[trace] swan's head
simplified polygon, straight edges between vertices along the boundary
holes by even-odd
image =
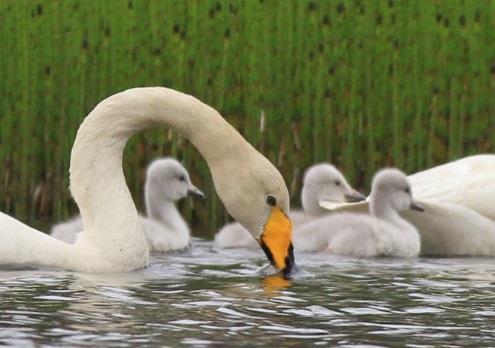
[[[396,211],[403,211],[409,209],[420,211],[423,211],[422,206],[414,201],[410,185],[406,176],[403,172],[397,169],[383,169],[375,175],[372,183],[371,200],[371,204],[377,208],[380,206],[385,206]]]
[[[326,163],[322,163],[311,166],[306,170],[303,181],[303,187],[301,197],[301,202],[305,212],[316,215],[327,211],[320,207],[320,202],[344,203],[345,202],[358,202],[366,199],[366,197],[352,188],[347,182],[343,175],[332,165]]]
[[[193,185],[187,171],[180,162],[172,158],[163,158],[152,161],[147,169],[146,178],[146,193],[162,201],[166,200],[174,202],[179,200],[188,196],[194,196],[204,198],[203,192]]]
[[[252,236],[258,241],[272,265],[286,274],[290,273],[294,265],[294,261],[292,241],[292,223],[288,216],[289,208],[289,194],[283,178],[276,168],[264,157],[250,146],[248,151],[244,151],[233,156],[221,158],[221,161],[210,167],[217,192],[230,215],[249,231]]]

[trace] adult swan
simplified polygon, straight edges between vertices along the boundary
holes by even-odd
[[[71,154],[70,171],[70,189],[83,217],[84,229],[75,244],[67,244],[32,228],[7,215],[0,213],[0,265],[33,266],[54,267],[78,271],[95,273],[128,271],[148,266],[149,254],[147,240],[138,219],[138,213],[126,184],[122,168],[123,150],[128,139],[136,132],[159,125],[172,127],[191,142],[205,159],[211,171],[216,190],[229,213],[247,229],[258,241],[273,265],[286,273],[290,272],[294,262],[291,239],[292,227],[288,214],[289,206],[288,190],[281,175],[273,165],[247,142],[217,111],[193,97],[167,88],[152,87],[131,89],[111,96],[99,103],[85,119],[78,130]]]

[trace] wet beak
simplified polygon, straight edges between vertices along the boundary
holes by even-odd
[[[413,210],[421,212],[424,212],[424,209],[422,205],[414,201],[412,201],[410,205],[410,209]]]
[[[361,202],[359,201],[364,201],[366,200],[366,196],[365,196],[359,192],[355,191],[354,190],[351,194],[347,194],[344,196],[346,201],[346,202],[350,203]]]
[[[292,225],[291,221],[285,213],[279,207],[273,207],[270,215],[265,225],[259,241],[261,247],[272,265],[279,270],[286,276],[290,275],[295,264],[292,241]]]
[[[201,199],[205,199],[205,196],[203,192],[193,185],[191,185],[188,190],[187,193],[189,196]]]

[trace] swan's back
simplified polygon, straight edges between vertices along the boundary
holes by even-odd
[[[491,220],[470,209],[457,205],[445,203],[427,202],[422,202],[426,210],[422,213],[411,211],[406,211],[402,213],[410,222],[414,224],[420,233],[421,237],[421,255],[441,257],[484,256],[495,256],[495,223]]]
[[[495,196],[495,155],[484,154],[464,158],[428,169],[412,175],[408,177],[413,188],[414,195],[417,199],[434,202],[455,204],[460,205],[473,210],[495,221],[495,207],[492,203]]]

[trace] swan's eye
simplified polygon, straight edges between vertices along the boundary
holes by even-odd
[[[271,206],[275,207],[276,205],[276,198],[272,195],[267,195],[266,199],[266,203]]]
[[[341,184],[342,183],[338,180],[336,180],[335,183],[336,186],[340,186]]]
[[[187,180],[186,179],[184,175],[181,175],[178,177],[179,181],[183,182]]]
[[[410,194],[411,194],[411,192],[410,188],[406,188],[404,191],[405,193]]]

